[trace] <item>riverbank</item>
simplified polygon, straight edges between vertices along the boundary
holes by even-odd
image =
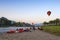
[[[5,33],[1,35],[0,36],[0,40],[60,40],[60,37],[53,35],[50,34],[39,30],[34,30],[36,31],[32,30],[31,32],[27,32],[19,33],[15,33],[9,34]]]
[[[54,35],[60,36],[60,26],[43,26],[42,29],[43,27],[43,31],[50,33]]]

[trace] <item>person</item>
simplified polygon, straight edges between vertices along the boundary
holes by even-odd
[[[17,28],[16,30],[18,31],[20,29]]]
[[[33,25],[33,30],[35,30],[35,27]]]

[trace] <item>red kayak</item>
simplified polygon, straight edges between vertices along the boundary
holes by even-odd
[[[15,33],[17,31],[15,30],[11,30],[6,33]]]
[[[19,29],[18,32],[20,33],[25,31],[23,29]]]

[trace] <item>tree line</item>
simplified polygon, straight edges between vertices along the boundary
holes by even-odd
[[[1,17],[0,20],[0,27],[4,27],[15,26],[20,26],[18,27],[22,26],[20,27],[25,26],[33,26],[31,24],[23,22],[16,22],[8,19],[4,17]]]
[[[54,20],[50,20],[49,22],[45,22],[42,24],[46,25],[50,25],[49,26],[53,25],[57,25],[55,26],[60,25],[60,19],[58,18]]]

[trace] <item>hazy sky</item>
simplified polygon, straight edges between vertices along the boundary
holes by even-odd
[[[41,23],[45,21],[54,20],[52,19],[60,18],[60,0],[0,0],[0,17],[2,17],[2,16],[7,18],[11,20],[18,21],[26,22],[30,23],[34,22],[35,23]],[[49,11],[50,10],[52,12],[50,16],[47,15],[47,11]]]

